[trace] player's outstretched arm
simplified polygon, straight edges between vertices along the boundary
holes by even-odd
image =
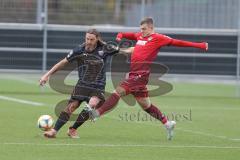
[[[127,48],[120,48],[119,54],[130,55],[133,53],[134,47],[131,47]]]
[[[202,50],[207,51],[208,49],[208,43],[206,42],[199,42],[201,43],[187,41],[175,39],[172,39],[171,43],[169,44],[173,46],[184,47],[192,47],[202,49]]]
[[[41,77],[39,81],[39,85],[43,86],[45,83],[46,85],[46,83],[51,75],[53,74],[64,67],[67,63],[69,63],[67,59],[65,58],[53,66],[50,70]]]
[[[123,37],[124,38],[131,40],[137,40],[136,33],[131,32],[127,32],[123,33],[121,32],[117,34],[116,39],[117,41],[121,41]]]

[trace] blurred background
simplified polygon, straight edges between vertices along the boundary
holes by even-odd
[[[240,11],[240,4],[239,0],[130,0],[67,0],[0,0],[0,68],[1,72],[17,72],[21,71],[28,72],[44,72],[59,60],[65,57],[70,50],[79,44],[83,42],[86,29],[93,27],[102,32],[103,39],[106,41],[114,40],[117,33],[124,31],[139,31],[139,21],[146,16],[150,16],[154,18],[157,32],[165,34],[174,38],[198,42],[205,41],[209,42],[209,50],[206,54],[197,49],[189,48],[166,47],[162,49],[156,61],[164,64],[169,67],[169,72],[168,76],[177,79],[204,81],[208,81],[236,84],[236,95],[240,96],[239,82],[240,76],[240,55],[239,51]],[[125,63],[120,59],[115,66],[114,71],[118,72],[122,71],[120,66]]]
[[[51,24],[83,25],[104,24],[133,27],[137,27],[139,25],[139,21],[145,16],[153,16],[157,27],[178,28],[193,28],[226,29],[238,29],[238,0],[129,0],[87,0],[89,1],[81,0],[48,0],[48,23]],[[1,0],[1,13],[0,18],[1,22],[12,23],[43,23],[41,18],[44,7],[45,0]]]

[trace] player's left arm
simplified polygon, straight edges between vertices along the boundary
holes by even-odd
[[[202,50],[207,51],[208,49],[208,43],[206,42],[193,42],[182,40],[171,38],[167,36],[163,35],[159,35],[159,40],[160,46],[164,46],[165,45],[170,46],[185,47],[192,47],[202,49]]]
[[[170,43],[168,44],[170,45],[180,47],[192,47],[201,49],[205,51],[209,50],[208,49],[208,43],[206,42],[193,42],[181,40],[176,39],[172,39]]]

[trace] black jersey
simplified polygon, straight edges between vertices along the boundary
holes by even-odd
[[[82,44],[73,49],[66,57],[69,62],[77,61],[78,67],[78,77],[79,75],[78,85],[83,85],[87,87],[95,88],[103,90],[105,89],[106,81],[106,71],[107,63],[109,56],[110,56],[118,52],[118,48],[116,47],[108,46],[108,44],[98,43],[96,48],[91,52],[87,52],[85,49],[85,44]],[[110,50],[108,49],[111,48]]]

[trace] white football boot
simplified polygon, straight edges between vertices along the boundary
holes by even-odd
[[[89,119],[93,122],[95,122],[99,116],[95,109],[91,108],[88,104],[84,107],[84,111],[85,109],[89,114]]]
[[[172,140],[174,134],[174,130],[176,123],[175,121],[168,121],[165,123],[165,127],[167,132],[167,138],[168,140]]]

